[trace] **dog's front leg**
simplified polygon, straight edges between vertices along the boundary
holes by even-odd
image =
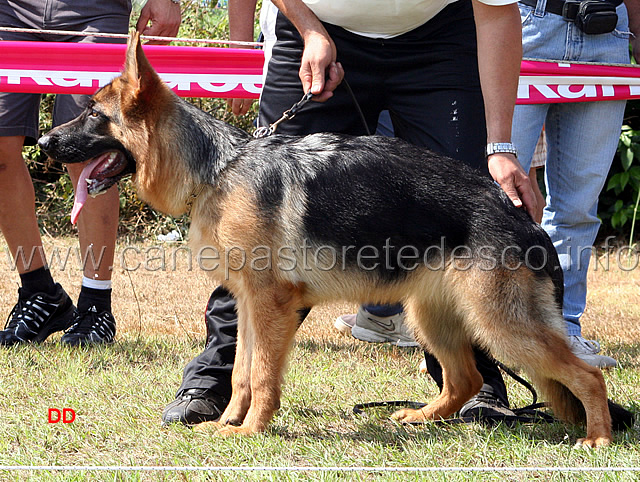
[[[248,298],[246,305],[250,315],[243,319],[249,321],[247,330],[242,331],[245,336],[245,344],[247,339],[251,340],[250,371],[250,383],[242,383],[237,379],[235,366],[233,375],[234,383],[232,400],[237,400],[237,406],[232,407],[231,404],[223,416],[232,416],[236,413],[240,413],[240,407],[244,408],[247,398],[245,390],[250,387],[250,405],[241,426],[227,425],[219,430],[219,435],[228,435],[236,433],[249,434],[264,431],[280,404],[281,388],[286,359],[298,325],[300,307],[293,296],[285,290],[275,289],[262,289]],[[242,390],[241,394],[236,395],[236,390]],[[238,371],[245,377],[248,373]]]
[[[205,422],[196,426],[195,430],[200,431],[219,430],[228,425],[240,426],[244,420],[251,402],[251,361],[254,342],[253,336],[254,332],[251,317],[253,312],[248,307],[243,297],[236,297],[237,301],[236,307],[238,318],[238,335],[232,377],[232,395],[229,403],[218,422]]]

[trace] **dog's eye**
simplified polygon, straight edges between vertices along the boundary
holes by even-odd
[[[99,117],[99,112],[94,109],[91,109],[89,116],[95,118]]]

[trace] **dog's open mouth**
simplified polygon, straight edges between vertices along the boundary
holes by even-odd
[[[71,222],[75,224],[82,209],[89,195],[93,197],[103,193],[120,179],[127,173],[128,159],[121,151],[110,151],[91,159],[80,175],[77,186],[75,200],[71,216]]]

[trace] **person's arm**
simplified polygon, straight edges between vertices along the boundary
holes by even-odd
[[[473,0],[473,4],[477,35],[479,72],[484,100],[487,125],[487,143],[498,142],[510,142],[513,112],[517,94],[518,81],[522,57],[522,44],[521,21],[517,4],[498,6],[488,5],[477,0]],[[488,166],[490,174],[500,185],[516,206],[524,206],[533,218],[537,210],[537,202],[529,178],[513,154],[497,153],[488,157]]]
[[[180,4],[173,3],[171,0],[148,0],[142,9],[135,29],[143,35],[151,36],[174,37],[177,35],[181,21],[181,15]],[[149,44],[162,44],[169,42],[150,41]]]
[[[320,21],[310,9],[300,0],[274,0],[273,2],[280,11],[289,19],[299,32],[304,42],[304,49],[299,74],[302,84],[305,93],[311,91],[316,101],[325,101],[331,97],[335,89],[340,83],[345,75],[341,65],[336,61],[337,55],[335,44]]]
[[[632,34],[630,41],[633,55],[637,63],[640,63],[640,0],[623,0],[627,9],[629,21],[629,29]]]
[[[229,0],[228,4],[229,26],[229,40],[234,41],[250,42],[254,41],[254,22],[257,0]],[[240,99],[239,98],[226,100],[233,114],[237,116],[246,114],[250,109],[253,101],[252,99]],[[231,44],[230,46],[234,48],[247,48],[246,46]]]

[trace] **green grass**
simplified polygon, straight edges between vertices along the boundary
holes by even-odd
[[[363,343],[335,332],[331,324],[337,315],[354,309],[351,305],[317,306],[298,332],[284,387],[282,405],[266,433],[250,437],[221,438],[180,427],[161,428],[160,419],[164,407],[174,398],[185,364],[200,352],[204,338],[203,309],[213,285],[204,273],[179,263],[175,271],[125,271],[118,265],[123,246],[119,246],[114,275],[114,312],[118,322],[117,342],[112,346],[73,350],[58,344],[59,334],[43,344],[0,349],[0,466],[22,466],[321,467],[450,467],[483,468],[534,467],[557,468],[640,467],[640,421],[629,431],[616,434],[612,446],[599,450],[574,449],[575,440],[584,435],[584,429],[560,423],[487,428],[477,424],[442,426],[428,424],[417,427],[399,425],[389,420],[390,410],[371,410],[364,417],[351,414],[356,403],[399,399],[429,402],[438,392],[435,384],[417,370],[422,355],[418,350]],[[640,414],[640,307],[638,303],[639,269],[629,272],[599,270],[590,272],[589,311],[583,322],[584,335],[600,339],[604,352],[616,358],[621,367],[604,373],[610,397]],[[636,480],[640,473],[583,472],[413,472],[236,472],[28,471],[12,472],[0,470],[1,480],[331,480]],[[5,260],[7,251],[0,249],[0,306],[5,317],[15,301],[17,276]],[[76,300],[81,272],[74,265],[62,270],[52,264],[54,276]],[[73,408],[78,416],[71,424],[48,424],[48,408]],[[530,393],[507,378],[510,402],[518,408],[531,402]],[[76,240],[45,238],[45,250],[74,248]],[[136,245],[141,253],[150,246]]]
[[[170,337],[121,338],[115,346],[89,349],[71,349],[49,342],[39,346],[17,347],[0,351],[2,385],[0,389],[0,465],[152,466],[397,467],[640,467],[637,427],[617,435],[611,448],[591,451],[573,448],[574,441],[583,434],[582,429],[561,424],[486,428],[481,425],[404,427],[388,420],[389,411],[371,411],[365,416],[352,415],[351,407],[358,402],[394,399],[428,400],[436,394],[435,386],[416,370],[421,354],[416,350],[364,344],[347,339],[312,340],[300,335],[292,354],[280,411],[266,433],[250,437],[219,438],[180,427],[162,428],[159,419],[164,406],[173,399],[183,366],[201,350],[199,346],[187,340]],[[223,472],[212,476],[226,479],[331,480],[357,479],[411,480],[428,474],[384,473],[241,473]],[[636,367],[607,373],[608,384],[623,385],[636,401],[640,371]],[[76,411],[77,419],[71,424],[48,424],[47,417],[49,407],[70,407]],[[477,473],[473,475],[484,480],[538,477],[562,480],[569,474]],[[510,392],[514,405],[528,404],[528,393],[509,381]],[[178,473],[119,473],[124,477],[178,478]],[[113,479],[115,473],[81,472],[78,477]],[[65,479],[69,474],[64,472],[36,473],[50,480]],[[428,476],[465,480],[470,474],[452,473]],[[602,474],[583,473],[579,476],[586,480],[600,480]],[[205,473],[187,472],[185,477],[196,480],[206,477]],[[616,480],[632,474],[610,474]]]

